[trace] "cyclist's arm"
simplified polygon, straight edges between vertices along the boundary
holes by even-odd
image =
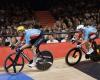
[[[19,49],[23,50],[31,46],[30,44],[25,44]]]
[[[83,38],[84,39],[81,44],[82,45],[88,42],[89,33],[87,32],[85,32]]]
[[[20,43],[21,45],[21,41],[18,41],[15,45],[17,47]]]
[[[23,50],[31,46],[30,42],[30,38],[28,37],[26,37],[25,42],[25,44],[19,49]]]
[[[15,45],[16,46],[20,45],[18,44],[23,44],[24,42],[24,36],[22,36]]]
[[[76,39],[74,40],[80,40],[80,39],[82,36],[83,35],[79,33],[75,33],[73,37],[74,38]]]
[[[86,43],[87,42],[89,42],[87,40],[83,40],[81,44],[82,45]]]

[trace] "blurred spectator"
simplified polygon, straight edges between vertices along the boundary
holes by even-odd
[[[2,41],[3,43],[2,37],[0,37],[0,46],[2,46]]]
[[[67,42],[68,40],[68,34],[67,34],[64,39],[61,40],[61,42]]]
[[[17,42],[17,41],[16,37],[12,37],[11,40],[11,44],[16,44]]]
[[[6,37],[8,38],[5,38],[5,46],[11,45],[10,44],[11,38],[10,37]]]
[[[4,36],[7,35],[17,35],[17,31],[16,30],[17,26],[22,25],[24,25],[26,29],[32,28],[36,28],[37,27],[41,29],[46,33],[59,32],[66,32],[75,31],[76,27],[80,24],[84,24],[86,26],[91,25],[96,26],[96,28],[100,29],[100,6],[97,6],[99,2],[98,0],[91,0],[93,1],[85,0],[72,0],[74,1],[68,0],[55,0],[52,5],[51,9],[50,10],[52,15],[53,15],[56,20],[56,21],[53,26],[49,27],[48,25],[42,27],[38,19],[34,16],[35,13],[30,4],[30,1],[28,1],[24,3],[23,4],[19,2],[19,1],[13,4],[12,2],[8,2],[11,4],[8,4],[8,3],[4,5],[1,3],[0,8],[0,35]],[[48,40],[48,38],[51,39],[47,42],[52,42],[53,39],[53,42],[57,42],[62,40],[63,41],[62,39],[64,39],[65,42],[67,38],[65,34],[54,34],[56,35],[51,36],[53,35],[47,36],[49,35],[45,35],[45,39]],[[16,43],[16,39],[19,37],[14,38],[16,37],[10,38],[12,37],[1,37],[0,40],[0,44],[4,44],[7,45],[10,43],[8,42]],[[70,38],[74,35],[72,34],[67,35],[69,36],[68,38]],[[18,4],[20,5],[17,5]]]
[[[58,43],[59,41],[54,38],[53,35],[49,35],[49,40],[45,43]]]

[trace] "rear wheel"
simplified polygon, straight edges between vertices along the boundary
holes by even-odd
[[[80,62],[82,55],[81,50],[78,48],[74,48],[72,49],[66,54],[65,61],[68,65],[72,66],[78,63],[79,62]]]
[[[94,41],[92,43],[92,47],[94,50],[93,54],[92,52],[90,58],[92,61],[100,61],[100,45],[96,45],[98,44]]]
[[[100,45],[96,45],[98,44],[94,41],[92,42],[92,46],[95,52],[100,55]]]
[[[100,56],[100,45],[97,45],[97,52]]]
[[[36,63],[36,68],[43,71],[47,70],[52,66],[53,62],[53,55],[48,51],[43,51],[41,52],[40,52],[37,58]]]

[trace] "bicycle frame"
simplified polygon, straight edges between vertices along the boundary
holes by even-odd
[[[24,53],[25,52],[23,52],[19,54],[29,62],[31,62],[31,59],[25,54]]]
[[[86,54],[86,50],[84,48],[80,48],[81,51],[85,54]]]
[[[80,49],[85,55],[87,53],[85,49],[82,47],[78,49]],[[90,40],[89,42],[93,45],[94,40]],[[81,43],[77,42],[77,46],[78,45]]]
[[[33,61],[25,54],[23,53],[25,52],[21,52],[21,53],[18,54],[20,55],[24,58],[29,62]],[[39,48],[41,44],[42,44],[44,39],[42,38],[41,38],[38,43],[40,44],[38,45],[36,50],[37,56],[40,51]],[[38,44],[36,43],[35,43],[36,45]]]
[[[28,60],[29,64],[33,62],[33,58],[32,60],[26,53],[25,55],[23,51],[21,52],[17,52],[17,49],[16,52],[13,53],[8,56],[5,61],[4,67],[7,73],[11,73],[10,72],[12,73],[10,74],[15,73],[22,71],[23,68],[25,63],[25,58],[27,62]],[[51,66],[53,62],[53,58],[52,54],[48,51],[40,51],[39,46],[40,48],[40,46],[43,42],[44,38],[40,38],[39,41],[38,39],[34,45],[36,47],[36,51],[37,55],[36,53],[36,58],[40,57],[42,59],[36,62],[37,63],[36,68],[40,70],[44,70],[42,71],[47,70],[51,67]],[[12,64],[8,65],[7,64],[8,59],[9,61],[10,59]],[[10,68],[13,67],[13,72],[8,69]],[[19,60],[22,59],[20,64],[19,62],[18,64],[18,60]],[[18,68],[18,71],[16,66],[20,66],[20,68]],[[12,55],[14,55],[14,60],[12,57],[11,59]],[[20,46],[17,47],[20,48]],[[43,64],[40,63],[41,61],[42,63]]]

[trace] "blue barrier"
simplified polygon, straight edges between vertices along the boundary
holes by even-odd
[[[23,73],[19,73],[14,75],[12,75],[5,73],[1,74],[0,72],[0,80],[35,80],[31,78]]]

